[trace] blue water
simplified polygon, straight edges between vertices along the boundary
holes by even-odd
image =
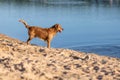
[[[18,22],[18,20],[22,18],[22,19],[26,20],[29,25],[35,25],[43,27],[50,27],[56,23],[57,23],[61,24],[64,29],[63,33],[58,33],[56,37],[52,40],[51,46],[55,48],[68,48],[81,51],[95,53],[97,54],[109,56],[116,57],[120,58],[120,8],[120,1],[118,0],[57,0],[40,1],[38,0],[19,0],[0,0],[0,33],[2,33],[21,40],[22,41],[26,41],[28,37],[27,33],[27,29],[24,27],[22,23]],[[36,38],[31,41],[32,44],[36,44],[42,46],[46,46],[46,43]]]

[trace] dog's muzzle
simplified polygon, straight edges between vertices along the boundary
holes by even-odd
[[[59,30],[60,33],[65,29],[61,28],[63,29]]]

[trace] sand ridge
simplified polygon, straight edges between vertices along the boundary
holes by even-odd
[[[28,45],[20,40],[9,37],[3,34],[0,34],[0,80],[120,80],[120,59],[116,58],[109,57],[105,56],[100,56],[92,53],[88,53],[80,52],[68,49],[53,48],[49,49],[48,48],[34,45]]]

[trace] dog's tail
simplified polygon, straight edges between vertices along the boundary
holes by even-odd
[[[25,26],[28,30],[30,26],[27,24],[27,22],[22,19],[20,19],[19,22],[22,22]]]

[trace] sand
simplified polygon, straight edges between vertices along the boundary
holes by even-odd
[[[105,56],[101,56],[93,53],[88,53],[80,52],[68,49],[57,48],[53,48],[47,49],[49,48],[33,45],[28,45],[25,43],[17,39],[14,39],[3,34],[0,34],[0,80],[120,80],[120,59],[118,58],[114,58]]]

